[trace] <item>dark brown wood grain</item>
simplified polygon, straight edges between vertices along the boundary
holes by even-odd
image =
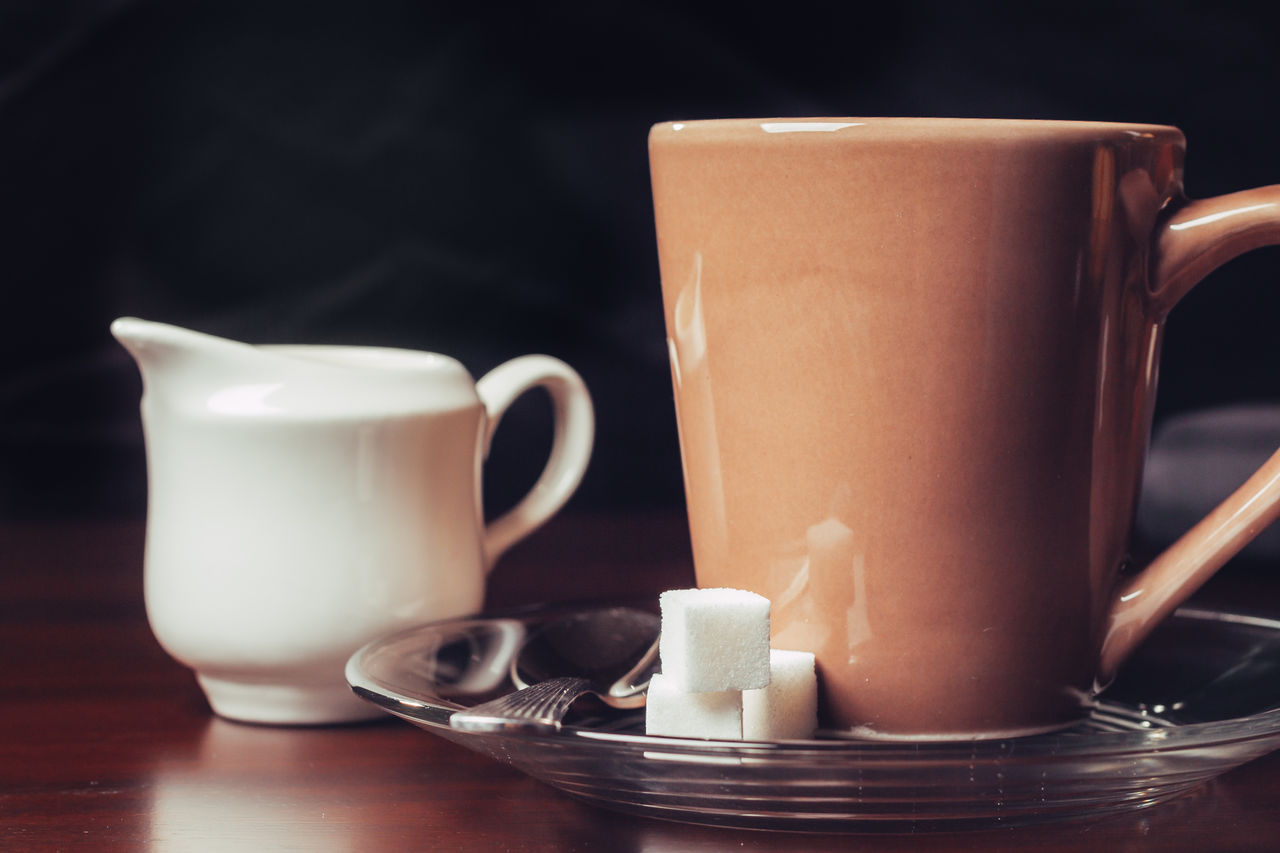
[[[577,802],[515,771],[394,720],[349,727],[277,728],[240,725],[212,717],[190,673],[160,650],[146,624],[141,591],[142,525],[137,522],[66,522],[0,526],[0,850],[485,850],[991,850],[1272,850],[1280,836],[1280,755],[1253,762],[1176,801],[1129,816],[1040,827],[921,837],[814,837],[696,827],[616,814]],[[693,580],[682,519],[664,514],[560,518],[510,554],[491,579],[490,605],[650,594]],[[1232,565],[1202,595],[1207,600],[1248,604],[1280,614],[1280,581],[1263,567]]]

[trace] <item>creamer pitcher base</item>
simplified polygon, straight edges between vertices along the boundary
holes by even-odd
[[[357,698],[345,684],[335,684],[332,679],[316,684],[261,683],[227,680],[198,674],[197,679],[215,713],[230,720],[271,725],[316,725],[365,721],[383,716],[379,709]]]

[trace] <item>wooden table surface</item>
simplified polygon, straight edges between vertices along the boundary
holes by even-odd
[[[166,656],[148,630],[141,595],[142,524],[134,521],[0,524],[0,850],[488,850],[988,850],[1280,850],[1280,754],[1256,760],[1175,801],[1125,816],[1044,826],[925,836],[815,836],[707,828],[623,815],[579,803],[531,778],[396,720],[347,727],[279,728],[241,725],[212,717],[189,671]],[[683,520],[671,515],[562,516],[510,553],[491,578],[490,607],[535,601],[603,598],[691,585],[692,575]],[[1257,568],[1230,564],[1200,597],[1211,603],[1242,603],[1280,615],[1280,580]]]

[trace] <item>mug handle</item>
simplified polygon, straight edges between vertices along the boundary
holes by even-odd
[[[1264,463],[1243,485],[1117,591],[1103,644],[1099,670],[1103,684],[1112,677],[1120,664],[1158,624],[1261,531],[1280,516],[1280,450]],[[1280,184],[1184,203],[1157,228],[1152,257],[1150,309],[1158,322],[1199,281],[1222,264],[1252,249],[1280,243]]]
[[[482,545],[485,571],[489,573],[498,558],[516,542],[539,527],[562,507],[580,483],[590,458],[594,436],[594,416],[591,398],[581,377],[564,362],[546,355],[529,355],[516,358],[493,369],[476,383],[476,389],[487,415],[481,457],[487,458],[492,437],[502,417],[516,398],[535,387],[543,387],[549,394],[553,404],[554,428],[553,444],[547,463],[533,487],[514,507],[486,526]]]

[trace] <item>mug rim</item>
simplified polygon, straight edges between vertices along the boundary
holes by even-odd
[[[1080,120],[1000,118],[878,116],[864,117],[811,117],[725,118],[664,121],[653,125],[650,131],[650,141],[719,141],[810,140],[846,141],[891,138],[895,140],[929,141],[939,143],[955,140],[999,140],[1092,141],[1121,138],[1133,141],[1183,141],[1183,132],[1175,126],[1159,124]]]

